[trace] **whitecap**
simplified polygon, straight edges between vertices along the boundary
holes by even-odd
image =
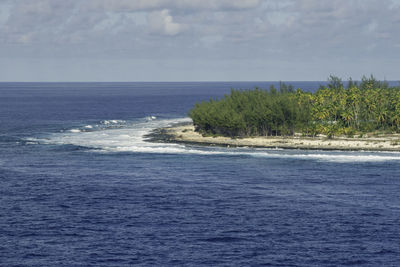
[[[101,124],[108,125],[123,124],[127,122],[124,120],[104,120],[100,122]]]
[[[149,116],[145,118],[146,120],[147,121],[151,121],[157,119],[157,117],[155,116]]]
[[[27,141],[29,142],[25,142],[25,145],[34,145],[39,144],[37,142],[33,142]]]

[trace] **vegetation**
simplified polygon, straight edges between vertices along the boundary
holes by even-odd
[[[304,91],[300,89],[294,90],[292,86],[281,83],[278,91],[273,85],[267,91],[256,88],[252,90],[231,90],[230,95],[226,95],[221,99],[208,101],[196,104],[189,114],[193,121],[197,131],[210,135],[219,135],[235,137],[252,136],[265,136],[292,135],[296,132],[308,136],[315,136],[322,133],[330,137],[337,135],[347,135],[362,134],[375,131],[394,132],[400,132],[400,87],[390,87],[387,82],[381,82],[372,77],[363,77],[359,83],[349,80],[345,87],[341,79],[332,75],[327,86],[322,86],[314,93]]]

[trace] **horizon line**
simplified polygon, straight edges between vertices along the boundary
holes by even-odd
[[[230,82],[234,83],[249,82],[330,82],[327,80],[208,80],[206,81],[0,81],[0,83],[211,83],[216,82],[214,83],[225,82],[230,83]],[[377,81],[398,82],[400,83],[400,79],[392,80],[381,80],[377,79]],[[344,82],[348,82],[350,80],[341,80]],[[362,81],[360,80],[352,80],[355,82]]]

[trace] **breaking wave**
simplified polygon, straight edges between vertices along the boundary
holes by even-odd
[[[168,143],[161,143],[147,142],[144,136],[148,134],[156,128],[167,127],[177,123],[191,122],[190,118],[166,119],[159,119],[154,116],[149,116],[136,121],[112,120],[102,120],[98,124],[88,125],[78,128],[77,127],[57,133],[53,133],[43,138],[33,140],[32,137],[29,141],[36,141],[41,144],[68,145],[91,148],[98,152],[107,153],[123,152],[146,153],[169,154],[215,155],[228,156],[244,156],[260,158],[278,158],[346,163],[363,162],[396,161],[400,161],[400,153],[394,152],[365,152],[343,151],[317,151],[295,150],[273,149],[247,148],[237,148],[209,147]]]

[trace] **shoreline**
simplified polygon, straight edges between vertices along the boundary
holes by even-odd
[[[330,139],[323,137],[319,137],[287,136],[264,136],[239,138],[203,136],[197,132],[194,131],[194,127],[192,123],[181,123],[168,127],[155,129],[149,134],[145,136],[145,140],[151,142],[160,142],[210,146],[235,147],[270,148],[285,149],[320,150],[364,151],[379,151],[400,152],[400,134],[388,134],[370,137],[355,138],[343,137],[337,137]]]

